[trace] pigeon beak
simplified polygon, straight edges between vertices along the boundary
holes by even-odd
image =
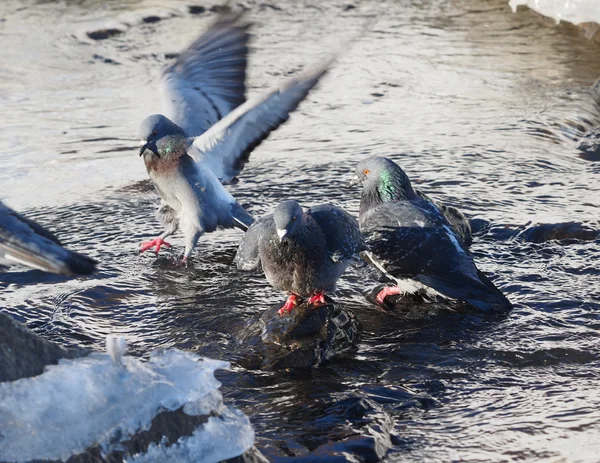
[[[155,143],[142,140],[141,142],[140,140],[140,146],[141,144],[139,155],[141,157],[147,149],[148,150],[152,151],[157,157],[160,157]]]
[[[355,187],[355,186],[360,184],[361,182],[361,180],[356,174],[353,179],[350,181],[349,186],[350,187]]]
[[[283,241],[284,237],[287,235],[288,231],[287,229],[277,229],[277,234],[279,238],[280,242]]]

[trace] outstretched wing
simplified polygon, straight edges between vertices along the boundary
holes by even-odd
[[[367,249],[365,241],[356,221],[352,216],[342,209],[329,204],[312,207],[306,212],[318,223],[325,238],[327,251],[331,259],[336,262],[348,261],[353,259],[357,254]]]
[[[268,137],[270,133],[286,121],[299,104],[327,71],[330,61],[310,71],[290,80],[281,88],[249,100],[226,116],[202,135],[195,139],[193,146],[198,150],[198,162],[205,163],[223,183],[229,182],[240,173],[248,159],[252,150]]]
[[[250,24],[241,21],[241,15],[226,14],[222,16],[204,33],[193,42],[187,49],[183,51],[174,64],[164,69],[161,82],[161,93],[163,105],[163,113],[170,119],[184,129],[188,136],[198,136],[207,130],[219,120],[245,101],[245,82]]]
[[[272,214],[268,214],[253,223],[244,235],[237,251],[234,262],[239,270],[254,270],[260,268],[259,244],[261,240],[266,238],[269,234],[273,234],[275,226]]]
[[[0,203],[0,265],[21,265],[48,272],[68,275],[89,274],[95,270],[95,262],[91,259],[80,254],[69,251],[62,247],[56,237],[40,226],[18,214],[14,211]]]

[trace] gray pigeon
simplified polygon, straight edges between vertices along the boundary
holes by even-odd
[[[324,293],[333,290],[337,281],[357,254],[366,249],[363,237],[354,218],[342,209],[329,204],[312,207],[305,212],[296,201],[288,200],[280,203],[271,214],[265,215],[253,224],[245,234],[239,247],[235,259],[238,268],[242,270],[255,270],[261,265],[270,284],[277,289],[290,293],[287,302],[278,312],[282,315],[290,311],[297,305],[299,298],[308,298],[309,304],[325,303]]]
[[[20,265],[53,273],[68,275],[83,275],[91,274],[95,269],[95,261],[85,256],[68,250],[62,247],[58,239],[51,233],[39,225],[17,213],[0,202],[0,268],[15,265]]]
[[[166,230],[158,238],[142,244],[141,252],[154,247],[157,254],[162,245],[171,246],[163,240],[180,228],[184,235],[186,246],[183,259],[187,261],[201,234],[214,231],[218,227],[247,229],[254,220],[221,185],[231,181],[241,172],[251,153],[271,132],[287,120],[292,112],[327,71],[327,63],[289,80],[282,87],[245,101],[245,75],[248,34],[248,24],[240,22],[240,16],[225,15],[219,18],[211,28],[182,53],[174,64],[163,71],[162,91],[166,115],[152,115],[145,119],[140,126],[141,151],[148,173],[161,197],[158,215]]]
[[[418,195],[412,187],[409,179],[403,170],[391,160],[381,157],[372,157],[359,162],[352,184],[363,184],[359,215],[359,223],[369,248],[368,256],[372,263],[392,281],[396,282],[396,286],[383,289],[376,298],[379,303],[383,303],[386,296],[421,291],[436,296],[441,295],[466,302],[483,311],[488,311],[494,308],[506,309],[511,307],[510,302],[477,267],[452,229],[450,223],[435,204]]]

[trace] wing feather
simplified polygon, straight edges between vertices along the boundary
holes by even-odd
[[[170,119],[184,129],[188,136],[197,136],[203,133],[223,117],[245,101],[245,84],[250,24],[243,21],[241,14],[226,14],[219,17],[208,30],[198,37],[187,49],[183,51],[174,64],[164,69],[161,82],[161,94],[163,102],[163,113]]]

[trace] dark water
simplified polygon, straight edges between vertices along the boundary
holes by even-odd
[[[191,269],[174,268],[151,255],[137,256],[138,243],[161,230],[153,215],[157,196],[144,185],[145,169],[136,152],[138,121],[160,108],[155,83],[168,54],[179,51],[214,17],[214,13],[190,14],[187,2],[8,1],[0,3],[0,123],[0,181],[3,200],[60,233],[63,242],[101,261],[100,271],[93,278],[68,281],[36,272],[14,272],[1,277],[0,307],[45,337],[69,346],[82,345],[102,348],[107,333],[124,334],[136,354],[144,355],[157,346],[172,346],[235,362],[233,372],[221,374],[226,398],[252,418],[258,446],[271,460],[336,461],[598,461],[600,452],[600,249],[598,241],[535,244],[479,237],[472,248],[477,261],[516,306],[510,315],[491,319],[454,315],[411,321],[377,311],[363,296],[377,282],[352,268],[340,284],[337,300],[357,313],[366,332],[357,354],[316,369],[270,373],[243,370],[235,361],[244,353],[232,337],[250,316],[283,299],[260,275],[238,272],[231,263],[240,235],[234,230],[203,237]],[[250,94],[263,90],[364,32],[287,124],[256,149],[233,194],[259,216],[280,200],[292,197],[307,205],[328,201],[358,212],[358,192],[344,188],[358,159],[370,154],[392,156],[428,195],[459,207],[463,212],[502,224],[598,220],[600,203],[600,159],[576,151],[578,139],[600,122],[600,113],[589,88],[600,75],[600,46],[582,37],[574,27],[558,26],[524,9],[513,15],[504,0],[402,1],[386,2],[308,2],[248,3],[250,18],[257,22],[250,66]],[[122,32],[104,40],[92,40],[87,32],[111,29]],[[181,240],[175,238],[173,256],[182,251]]]

